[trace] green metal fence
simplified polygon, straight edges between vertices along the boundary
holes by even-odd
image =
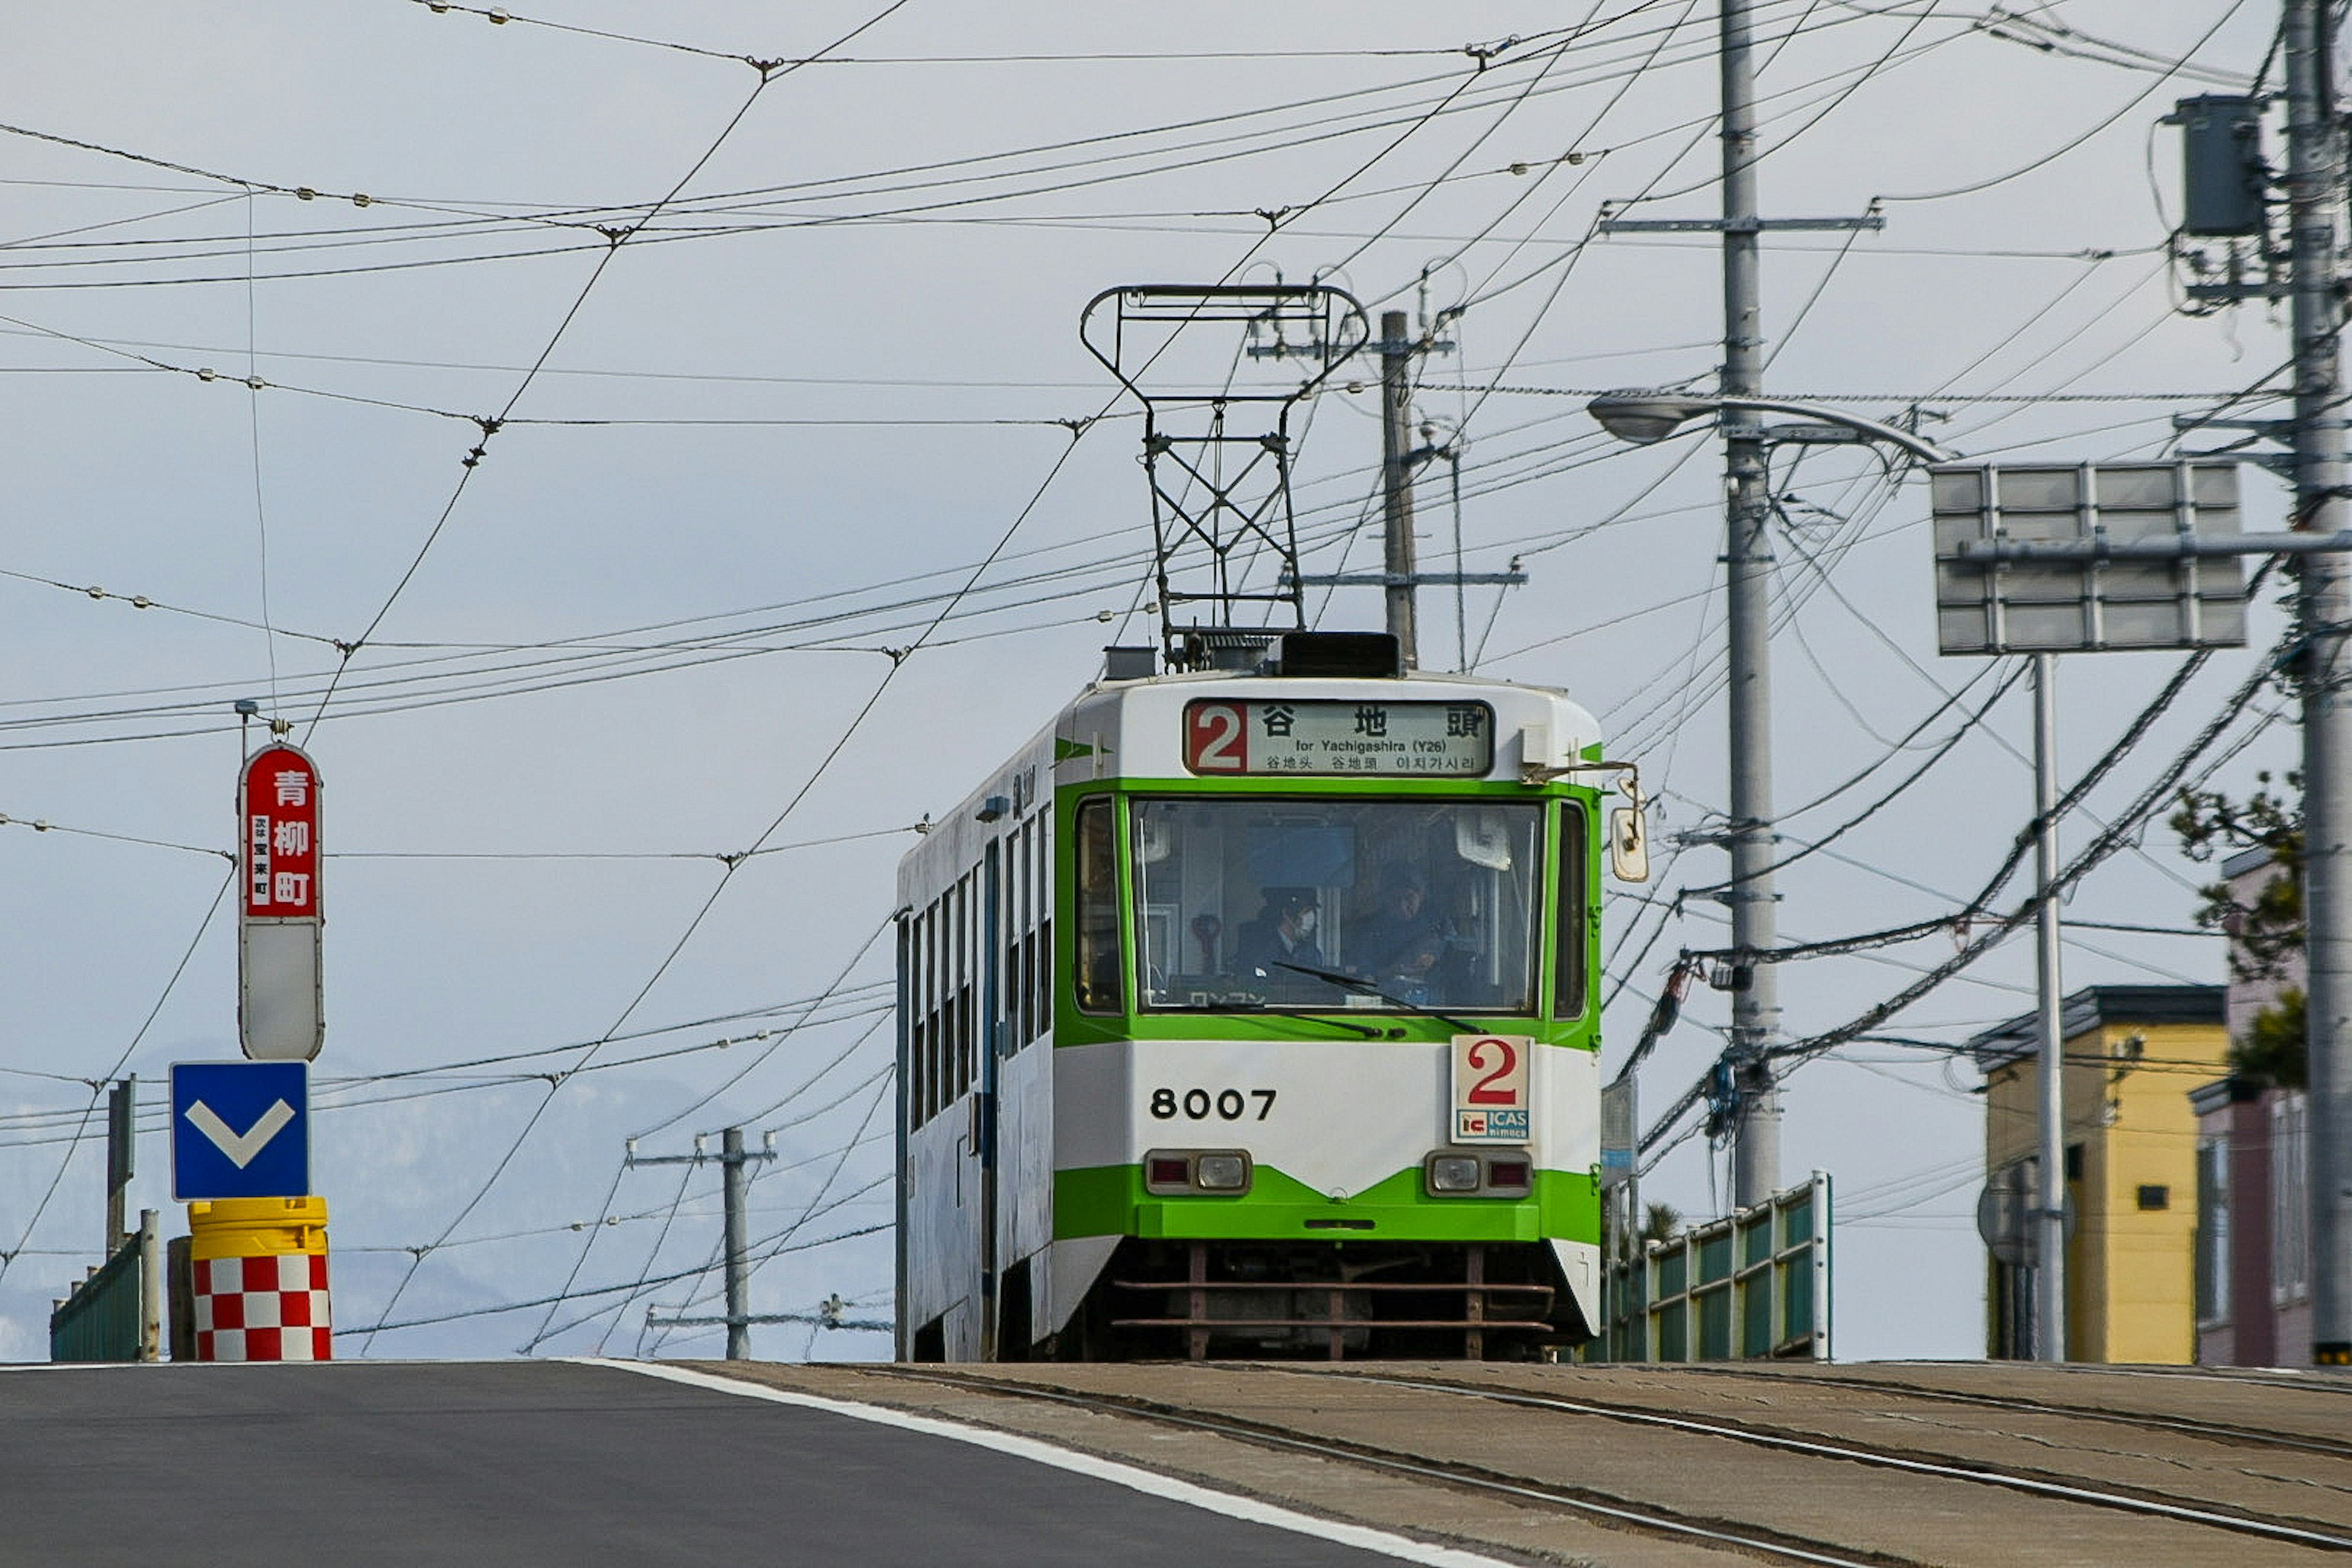
[[[1611,1262],[1603,1268],[1608,1321],[1584,1354],[1585,1361],[1701,1362],[1754,1359],[1831,1360],[1832,1192],[1828,1173],[1816,1171],[1807,1184],[1783,1191],[1759,1205],[1645,1247],[1640,1261]]]
[[[135,1362],[159,1360],[159,1320],[162,1290],[160,1238],[154,1211],[145,1211],[140,1231],[127,1235],[115,1253],[54,1306],[50,1318],[50,1355],[55,1363]]]

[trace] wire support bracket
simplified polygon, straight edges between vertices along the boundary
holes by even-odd
[[[1603,236],[1624,233],[1756,233],[1770,231],[1883,231],[1886,218],[1874,205],[1861,216],[1805,218],[1764,218],[1760,217],[1641,219],[1603,216],[1597,228]],[[1605,213],[1613,204],[1603,205]]]

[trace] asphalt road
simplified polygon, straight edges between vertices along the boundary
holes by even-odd
[[[14,1565],[303,1564],[564,1565],[765,1563],[835,1565],[922,1564],[1185,1568],[1233,1564],[1370,1568],[1396,1559],[1197,1508],[954,1440],[665,1382],[609,1367],[543,1363],[343,1363],[312,1365],[103,1367],[0,1372],[0,1563]]]

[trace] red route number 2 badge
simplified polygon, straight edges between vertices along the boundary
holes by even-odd
[[[248,761],[243,775],[240,802],[243,916],[248,920],[297,919],[320,916],[319,821],[320,782],[316,766],[301,750],[279,743],[264,748]]]
[[[1458,1144],[1490,1143],[1524,1144],[1530,1140],[1529,1061],[1535,1042],[1528,1037],[1465,1034],[1453,1037],[1451,1141]]]

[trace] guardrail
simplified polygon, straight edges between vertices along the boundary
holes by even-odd
[[[163,1282],[161,1241],[156,1211],[142,1211],[140,1230],[127,1237],[112,1256],[53,1305],[49,1324],[52,1363],[131,1363],[160,1360]]]
[[[1645,1246],[1640,1264],[1605,1263],[1603,1294],[1608,1321],[1581,1356],[1586,1361],[1688,1363],[1763,1359],[1832,1360],[1832,1186],[1828,1173],[1815,1171],[1808,1183],[1776,1194],[1764,1203]]]

